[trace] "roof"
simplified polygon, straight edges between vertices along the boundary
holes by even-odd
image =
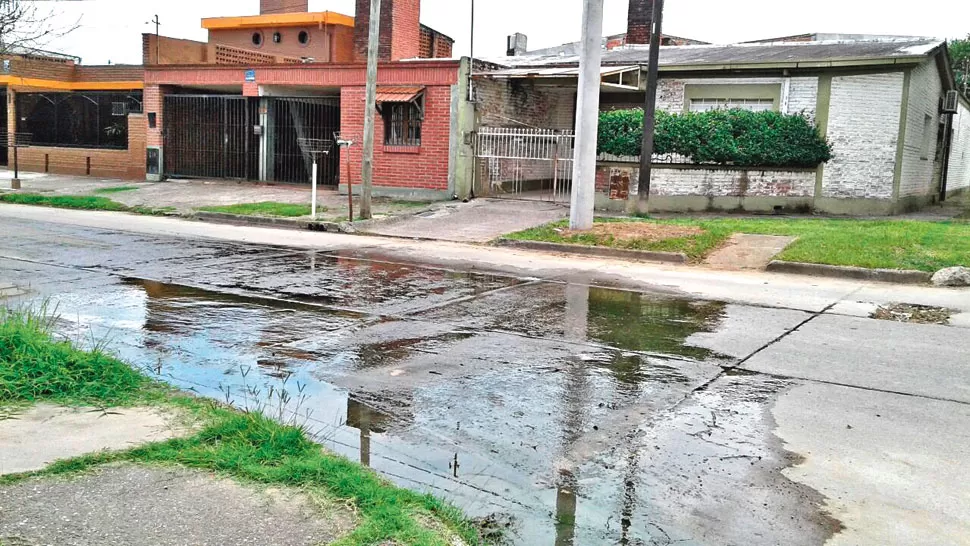
[[[704,70],[758,68],[815,68],[888,64],[898,64],[904,62],[920,62],[943,47],[945,42],[933,39],[913,38],[914,39],[858,42],[829,41],[817,42],[721,45],[667,46],[661,48],[660,63],[662,70]],[[507,68],[534,68],[579,65],[578,55],[528,55],[523,56],[486,59],[486,61]],[[649,46],[623,46],[603,53],[603,66],[647,65],[649,61]]]
[[[327,25],[354,27],[354,18],[340,13],[326,11],[324,12],[306,12],[234,17],[207,18],[202,20],[202,27],[208,30],[232,30],[277,27],[297,27]]]
[[[379,87],[377,90],[377,103],[398,102],[412,102],[418,98],[425,89],[424,87]]]
[[[556,55],[564,53],[568,55],[579,55],[582,42],[577,41],[546,48],[542,48],[527,52],[526,55]],[[709,45],[709,42],[672,35],[664,32],[661,37],[665,40],[669,40],[681,42],[689,42],[693,45]],[[605,36],[602,40],[604,49],[614,49],[609,47],[611,42],[626,39],[627,33]]]

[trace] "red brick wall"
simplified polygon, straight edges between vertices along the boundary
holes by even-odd
[[[260,0],[260,14],[267,15],[271,15],[283,13],[304,12],[308,12],[308,0]]]
[[[105,65],[99,66],[96,65],[92,66],[77,66],[74,81],[85,82],[100,82],[133,81],[142,82],[144,79],[144,67],[140,65]]]
[[[419,58],[451,58],[453,53],[453,47],[454,41],[450,38],[426,26],[421,25],[420,30],[420,43]]]
[[[379,57],[382,61],[419,58],[421,45],[420,21],[420,0],[382,0]],[[371,1],[367,0],[357,0],[354,36],[354,46],[356,61],[366,61],[367,54]]]
[[[626,43],[631,44],[649,44],[653,23],[653,0],[629,0],[628,23],[628,29],[626,37]]]
[[[162,36],[157,38],[154,34],[143,34],[143,64],[170,64],[174,65],[203,64],[208,61],[208,43],[172,38]],[[156,49],[156,41],[160,47]]]
[[[143,108],[146,115],[145,119],[146,133],[146,146],[163,146],[163,110],[164,86],[153,85],[145,87],[143,97],[144,103]],[[155,129],[146,128],[148,124],[147,117],[148,113],[153,113],[157,114],[157,124]]]
[[[20,169],[24,171],[41,172],[81,176],[88,175],[105,178],[145,180],[146,149],[144,116],[140,115],[130,115],[128,120],[129,130],[129,150],[115,150],[51,147],[39,147],[21,148],[18,153]],[[10,155],[12,161],[12,149]]]
[[[441,191],[448,190],[449,165],[451,88],[446,86],[435,86],[426,88],[425,101],[425,116],[422,128],[422,142],[420,147],[409,149],[385,148],[384,144],[384,124],[379,112],[376,121],[374,168],[374,186]],[[344,87],[341,92],[341,132],[359,140],[363,133],[365,87]],[[356,144],[351,150],[351,156],[354,185],[359,187],[362,158],[362,147]],[[341,173],[347,172],[342,164]]]

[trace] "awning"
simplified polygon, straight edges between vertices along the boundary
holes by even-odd
[[[377,104],[391,102],[406,103],[415,102],[421,95],[425,89],[424,87],[378,87],[377,92]]]

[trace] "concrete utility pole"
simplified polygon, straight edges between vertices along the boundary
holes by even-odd
[[[651,31],[649,63],[646,98],[644,110],[644,126],[638,187],[638,197],[637,208],[639,212],[648,213],[652,171],[652,161],[655,145],[656,107],[659,73],[659,59],[662,35],[663,0],[653,0],[653,27]]]
[[[373,163],[375,130],[377,80],[377,68],[379,47],[381,0],[371,0],[371,10],[369,24],[369,31],[365,111],[363,142],[362,182],[360,214],[362,219],[372,219],[372,214],[371,206],[373,182]]]
[[[576,126],[576,140],[571,205],[570,228],[574,230],[592,230],[594,217],[596,165],[601,76],[603,13],[603,0],[584,0],[582,36],[582,46],[578,92]]]

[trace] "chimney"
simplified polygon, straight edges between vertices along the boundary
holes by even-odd
[[[521,56],[525,55],[528,50],[528,41],[527,36],[521,33],[515,33],[507,38],[507,51],[506,55],[510,57]]]
[[[626,40],[626,44],[639,44],[644,45],[649,44],[653,25],[653,0],[629,0],[628,25]]]
[[[271,15],[285,13],[304,13],[308,12],[308,0],[260,0],[260,15]]]
[[[379,57],[380,61],[394,61],[419,57],[421,40],[420,23],[420,0],[382,0],[381,11]],[[359,62],[366,62],[369,33],[369,25],[371,4],[370,0],[357,0],[354,34],[355,59]]]

